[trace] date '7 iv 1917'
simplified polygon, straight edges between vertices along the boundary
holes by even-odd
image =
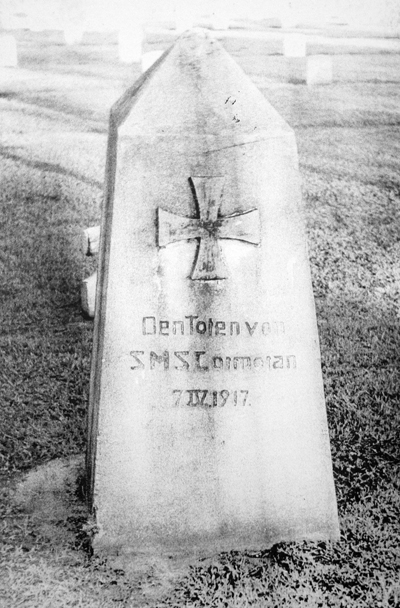
[[[242,406],[249,406],[251,405],[248,400],[249,394],[249,390],[240,390],[230,391],[226,390],[214,391],[197,389],[181,390],[176,389],[172,391],[175,407],[187,406],[192,407],[224,407],[225,405]]]

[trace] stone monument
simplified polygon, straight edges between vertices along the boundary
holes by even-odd
[[[182,35],[153,68],[139,79],[111,109],[100,250],[89,412],[89,440],[87,458],[89,495],[98,530],[93,542],[94,551],[142,556],[209,556],[220,551],[265,549],[280,541],[338,539],[338,521],[320,362],[319,344],[303,221],[295,134],[218,42],[207,34],[196,30]]]

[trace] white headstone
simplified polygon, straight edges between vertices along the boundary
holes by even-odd
[[[155,51],[150,51],[143,54],[141,60],[141,69],[142,73],[147,71],[162,55],[165,52],[162,50],[153,50]]]
[[[291,12],[286,12],[280,16],[279,20],[281,27],[286,29],[286,28],[290,29],[296,27],[298,23],[298,19],[296,15]]]
[[[124,63],[139,63],[142,57],[143,41],[143,28],[141,25],[137,25],[125,28],[121,27],[118,33],[118,46],[119,60]]]
[[[330,84],[333,80],[333,64],[332,57],[328,55],[315,55],[307,57],[307,69],[306,80],[308,86],[323,84]]]
[[[13,35],[7,34],[0,34],[0,67],[16,67],[18,64],[17,49],[17,45],[16,40]]]
[[[89,492],[96,520],[95,551],[116,552],[134,557],[204,555],[233,550],[259,550],[281,541],[337,539],[338,523],[320,360],[318,336],[304,226],[296,143],[293,131],[217,41],[200,31],[182,35],[149,75],[126,93],[111,110],[104,206],[102,224],[90,397],[88,458]]]
[[[283,37],[283,54],[287,57],[302,57],[306,56],[306,36],[303,34],[285,34]]]

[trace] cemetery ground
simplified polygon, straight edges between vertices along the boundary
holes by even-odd
[[[96,260],[84,258],[80,246],[82,229],[99,223],[106,147],[108,109],[140,72],[138,67],[119,65],[113,36],[87,34],[81,46],[66,48],[59,33],[18,32],[20,68],[0,70],[1,162],[2,290],[0,418],[2,471],[0,479],[2,525],[0,605],[36,607],[185,606],[400,607],[399,547],[400,311],[400,53],[372,46],[352,47],[344,35],[340,45],[314,44],[308,52],[334,54],[334,83],[319,88],[287,82],[286,59],[277,52],[276,41],[228,38],[222,42],[294,130],[297,138],[319,331],[332,454],[342,536],[339,543],[308,542],[278,545],[264,552],[223,554],[195,567],[168,586],[169,573],[161,568],[133,576],[89,553],[91,526],[83,501],[82,455],[85,447],[92,322],[81,316],[79,282],[96,267]],[[152,35],[147,43],[149,50],[166,47],[167,37]]]

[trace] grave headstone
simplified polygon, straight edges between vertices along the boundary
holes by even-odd
[[[92,318],[95,316],[96,300],[96,295],[97,279],[98,275],[97,271],[91,275],[87,278],[82,281],[81,288],[81,306],[83,311],[88,317]]]
[[[87,316],[92,318],[95,316],[97,277],[97,271],[82,281],[81,288],[81,305],[82,309]],[[84,255],[93,256],[99,251],[100,231],[100,226],[94,226],[83,231],[82,248]]]
[[[118,46],[119,60],[124,63],[139,63],[142,58],[142,50],[144,37],[142,24],[129,25],[129,21],[127,26],[120,26],[118,33]]]
[[[306,57],[306,36],[303,34],[285,34],[283,37],[283,54],[287,57]]]
[[[179,4],[175,6],[175,29],[179,34],[194,27],[194,16],[193,11],[189,5],[190,4]]]
[[[82,249],[84,254],[91,256],[99,252],[100,234],[100,226],[95,226],[84,230],[82,237]]]
[[[193,18],[189,15],[181,14],[177,14],[175,17],[175,30],[179,33],[192,29],[194,26]]]
[[[15,37],[9,34],[0,33],[0,67],[17,67],[18,63],[17,50],[17,46]]]
[[[92,543],[96,552],[116,552],[140,558],[152,555],[167,557],[210,555],[219,551],[264,549],[279,541],[338,538],[338,524],[321,369],[317,329],[303,219],[296,144],[293,131],[217,41],[200,31],[182,35],[146,78],[133,85],[111,110],[99,267],[99,282],[92,364],[87,461],[90,499],[98,530]]]
[[[162,56],[164,51],[160,50],[153,50],[155,51],[151,51],[144,53],[143,54],[141,60],[141,72],[145,72]]]
[[[307,57],[307,72],[306,77],[307,85],[311,86],[315,85],[330,84],[333,80],[333,66],[332,57],[328,55],[315,55]]]

